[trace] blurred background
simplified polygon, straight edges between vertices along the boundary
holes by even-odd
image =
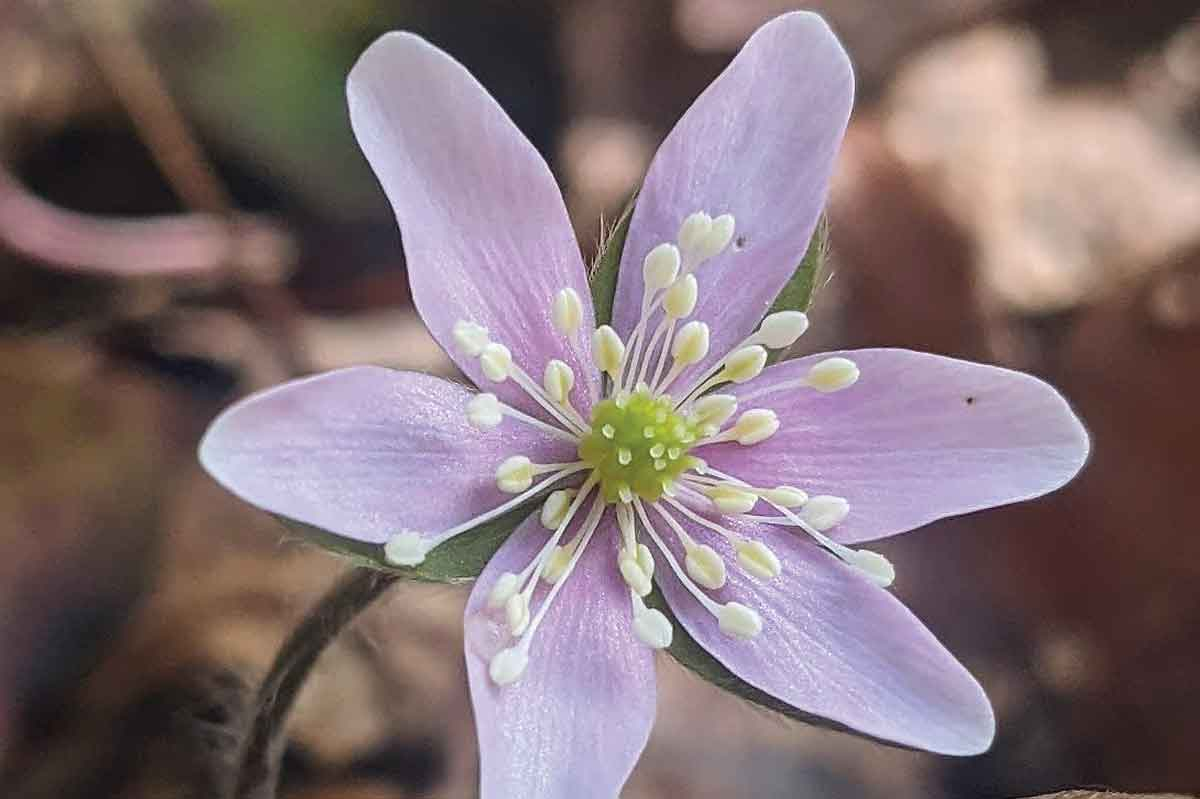
[[[561,182],[585,253],[637,184],[659,140],[759,23],[795,5],[784,0],[357,0],[289,5],[265,0],[4,0],[0,5],[0,619],[0,793],[7,797],[213,797],[221,788],[254,685],[287,631],[344,567],[217,488],[197,467],[193,450],[207,422],[231,400],[294,374],[365,362],[453,374],[411,309],[399,236],[386,203],[350,135],[342,93],[347,70],[364,46],[386,29],[416,29],[467,64],[548,159]],[[1200,17],[1187,0],[830,0],[813,3],[840,33],[856,65],[860,94],[830,200],[833,260],[802,347],[901,345],[1034,371],[1063,389],[1092,431],[1095,455],[1080,480],[1045,500],[936,524],[881,546],[901,575],[894,589],[982,681],[997,709],[1000,730],[993,751],[976,759],[942,759],[785,722],[739,703],[663,661],[658,725],[625,797],[819,797],[927,799],[1025,796],[1070,786],[1200,791],[1200,532],[1194,507],[1200,485]],[[297,708],[285,757],[284,796],[310,799],[474,796],[477,758],[460,648],[463,589],[397,586],[324,655]]]

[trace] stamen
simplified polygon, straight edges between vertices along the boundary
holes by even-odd
[[[725,563],[718,553],[708,544],[698,544],[668,512],[658,502],[651,505],[674,531],[685,549],[685,568],[690,577],[700,585],[711,590],[719,589],[725,585],[727,578]]]
[[[516,455],[505,459],[496,470],[496,479],[497,487],[502,491],[515,494],[523,492],[531,486],[534,473],[534,466],[527,456]]]
[[[760,491],[759,495],[771,503],[791,508],[803,506],[809,499],[808,494],[802,490],[791,486],[778,486],[772,489]]]
[[[752,338],[755,343],[759,343],[771,349],[784,349],[793,345],[798,338],[804,334],[808,328],[809,322],[807,315],[799,311],[781,311],[766,316],[761,323],[756,333]]]
[[[498,426],[502,420],[503,416],[500,403],[495,394],[487,393],[481,393],[474,396],[467,404],[467,412],[468,422],[473,426],[479,429],[492,429]]]
[[[757,344],[750,344],[734,351],[729,357],[713,366],[694,386],[684,394],[684,398],[676,404],[676,408],[684,408],[696,398],[714,386],[724,382],[745,383],[760,374],[765,367],[767,359],[766,348]],[[742,397],[741,401],[746,401],[747,397]]]
[[[586,469],[586,464],[581,462],[562,466],[559,471],[520,494],[505,502],[479,515],[446,530],[428,539],[426,543],[428,550],[456,535],[500,516],[521,504],[553,484],[566,477]]]
[[[732,214],[723,214],[713,219],[709,230],[698,250],[697,254],[702,261],[710,259],[724,251],[733,237],[735,230],[735,220]]]
[[[466,354],[471,357],[478,357],[490,341],[488,328],[466,320],[458,320],[453,325],[452,334],[458,347]]]
[[[636,637],[644,644],[656,650],[665,649],[671,645],[673,638],[673,629],[671,623],[661,611],[647,607],[641,597],[631,590],[631,598],[633,609],[633,627]]]
[[[497,414],[510,417],[550,435],[577,445],[581,437],[569,430],[547,423],[500,402],[494,394],[482,393],[474,396],[467,404],[468,422],[479,429],[492,429],[498,425],[500,420],[496,418]]]
[[[480,355],[480,362],[482,370],[487,378],[495,382],[503,382],[509,377],[513,366],[513,362],[510,350],[503,345],[495,342],[489,342],[482,349]]]
[[[705,241],[712,229],[713,219],[705,212],[695,212],[686,217],[681,225],[677,238],[681,250],[689,255],[698,252],[704,248]]]
[[[728,635],[744,639],[752,639],[762,632],[762,621],[760,615],[754,610],[738,602],[730,602],[722,606],[717,617],[720,631]]]
[[[728,419],[735,413],[738,406],[737,398],[733,395],[719,394],[703,396],[693,404],[690,417],[694,424],[701,428],[701,434],[705,437],[715,435]]]
[[[490,609],[497,610],[505,606],[509,598],[517,593],[520,587],[520,578],[515,573],[505,572],[498,579],[489,593],[487,604]]]
[[[846,518],[850,509],[848,501],[841,497],[826,495],[819,495],[810,498],[800,511],[800,517],[806,522],[818,530],[824,532],[834,527]]]
[[[853,385],[859,378],[860,372],[856,364],[847,358],[839,357],[833,357],[821,361],[814,365],[810,370],[807,377],[807,385],[823,393],[829,393],[839,391]]]
[[[489,663],[489,675],[493,682],[500,686],[508,685],[519,679],[528,666],[529,658],[527,651],[521,647],[509,647],[496,654]]]
[[[634,506],[647,534],[663,554],[676,577],[701,606],[717,619],[722,632],[737,637],[750,638],[761,632],[762,625],[757,613],[740,603],[730,602],[723,605],[718,603],[705,594],[685,573],[671,551],[657,534],[647,515],[641,500],[636,500]]]
[[[593,356],[596,366],[603,372],[607,373],[615,384],[619,381],[625,354],[625,346],[620,337],[610,325],[603,325],[595,330],[593,337]]]
[[[575,377],[573,371],[564,361],[553,359],[548,362],[544,372],[543,385],[549,398],[556,404],[561,406],[570,404],[570,393],[575,383]]]
[[[553,584],[534,616],[523,624],[517,643],[497,653],[489,664],[489,675],[497,685],[508,685],[521,677],[529,663],[528,653],[533,637],[557,595],[575,568],[588,543],[598,528],[603,509],[603,498],[598,496],[588,516],[580,535],[580,542],[576,547],[560,579]],[[521,597],[527,602],[532,590],[528,587],[524,593],[513,596],[509,601]],[[534,561],[544,564],[545,548]],[[530,583],[530,587],[536,583],[537,575]],[[580,495],[585,496],[589,486]]]
[[[696,444],[697,447],[705,445],[731,441],[735,441],[744,446],[752,446],[768,439],[778,431],[780,423],[776,413],[771,409],[758,408],[746,412],[741,415],[735,425],[722,433],[702,440]]]
[[[652,291],[658,291],[666,288],[674,282],[680,267],[680,251],[675,245],[668,243],[661,243],[652,249],[646,256],[643,262],[643,277],[645,286]]]
[[[406,567],[416,566],[423,562],[428,551],[427,544],[417,531],[403,530],[389,539],[384,546],[384,553],[385,559],[389,564]]]
[[[552,531],[558,528],[564,519],[572,501],[579,492],[575,489],[560,489],[551,493],[543,503],[540,514],[540,521],[545,528]]]
[[[815,527],[786,508],[779,506],[774,506],[795,526],[800,527],[821,546],[847,565],[859,571],[878,585],[885,588],[891,585],[895,578],[895,571],[893,566],[883,555],[867,550],[855,550],[831,539]],[[765,518],[764,522],[787,526],[786,522]],[[820,498],[815,496],[810,503]]]
[[[665,392],[672,382],[687,368],[703,360],[708,355],[710,338],[708,325],[699,321],[690,321],[682,327],[672,346],[671,351],[674,361],[671,369],[656,388],[656,392]]]
[[[578,293],[573,289],[568,287],[563,289],[557,294],[552,307],[552,322],[556,330],[567,338],[572,339],[581,326],[583,313],[582,306]]]
[[[748,513],[758,503],[758,496],[754,493],[728,483],[713,485],[700,485],[699,489],[721,513],[733,515]]]
[[[663,308],[666,315],[673,319],[681,319],[691,315],[695,307],[698,296],[698,283],[694,275],[688,274],[676,280],[667,291],[663,299]]]
[[[756,540],[747,539],[737,544],[735,549],[739,564],[745,572],[761,579],[773,579],[781,573],[782,566],[777,556],[766,544]]]

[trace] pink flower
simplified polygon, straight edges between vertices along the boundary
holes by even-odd
[[[654,653],[685,633],[743,683],[795,709],[875,737],[943,753],[968,754],[986,750],[995,731],[991,707],[977,682],[886,589],[895,573],[882,556],[852,547],[953,515],[1038,496],[1071,480],[1087,457],[1087,435],[1059,393],[1027,374],[925,354],[887,349],[829,353],[766,366],[768,351],[790,346],[808,325],[798,310],[764,315],[799,263],[816,225],[852,103],[852,71],[844,51],[819,16],[793,12],[765,25],[676,125],[650,167],[628,229],[610,325],[597,326],[588,282],[558,189],[545,163],[491,97],[458,63],[413,34],[390,34],[370,47],[352,71],[348,87],[352,125],[397,214],[418,309],[435,337],[485,394],[429,376],[362,366],[300,380],[248,398],[217,419],[200,447],[203,464],[231,491],[264,509],[360,543],[357,548],[417,576],[459,540],[511,529],[492,520],[528,513],[479,574],[466,611],[466,655],[480,741],[483,797],[614,797],[646,744],[655,706]]]

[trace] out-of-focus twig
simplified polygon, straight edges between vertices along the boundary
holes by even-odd
[[[137,36],[127,5],[119,0],[62,0],[77,23],[84,42],[112,90],[129,115],[138,134],[181,199],[192,210],[224,216],[231,228],[236,228],[238,217],[231,197],[174,100],[160,72]],[[295,374],[305,371],[305,361],[299,351],[297,328],[301,313],[293,297],[279,284],[292,260],[291,248],[270,270],[253,271],[254,264],[232,258],[225,264],[250,314],[262,327],[288,372]]]
[[[66,4],[77,20],[80,32],[92,56],[120,102],[132,119],[136,129],[154,159],[185,205],[195,210],[227,214],[233,207],[232,199],[204,156],[203,151],[173,99],[159,72],[142,46],[121,3],[96,0],[66,0]]]
[[[268,220],[241,214],[227,218],[205,213],[191,213],[139,219],[105,218],[67,210],[47,202],[31,193],[12,175],[0,165],[0,243],[25,256],[64,269],[122,276],[200,274],[216,273],[232,260],[249,265],[247,269],[267,269],[290,256],[291,244],[286,232]]]

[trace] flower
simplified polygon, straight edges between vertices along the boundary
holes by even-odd
[[[1029,375],[932,355],[884,349],[830,353],[767,365],[768,354],[794,344],[809,322],[799,310],[765,315],[804,254],[820,214],[852,100],[852,71],[842,47],[819,16],[792,12],[765,25],[682,118],[656,155],[637,200],[625,242],[610,324],[597,325],[588,282],[558,189],[545,163],[490,96],[458,63],[413,34],[388,34],[369,48],[350,74],[348,91],[352,125],[397,214],[416,304],[431,332],[482,392],[420,374],[361,366],[296,381],[243,400],[214,422],[200,448],[204,466],[232,492],[269,511],[370,545],[395,567],[419,568],[438,546],[520,508],[530,511],[480,573],[466,609],[466,656],[480,742],[483,796],[614,797],[649,737],[655,702],[654,655],[684,631],[739,680],[787,705],[881,739],[949,754],[980,753],[994,736],[993,712],[978,683],[886,589],[895,573],[883,556],[854,547],[947,516],[1034,497],[1063,485],[1082,467],[1089,445],[1082,427],[1058,392]],[[655,606],[655,584],[670,608]]]

